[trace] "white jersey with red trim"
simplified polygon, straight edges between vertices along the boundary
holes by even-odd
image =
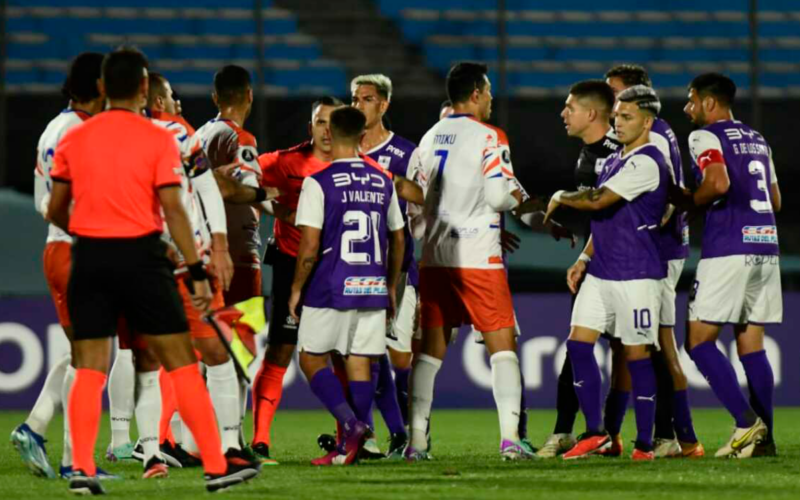
[[[196,250],[199,256],[208,263],[211,244],[211,237],[208,224],[198,198],[197,193],[190,180],[192,173],[187,171],[187,175],[181,176],[181,201],[189,217],[193,232]],[[192,157],[201,149],[199,137],[188,130],[183,124],[165,117],[166,119],[150,118],[153,123],[171,132],[175,138],[185,170],[191,170],[192,164]],[[165,222],[162,236],[163,240],[174,245],[169,229]],[[180,260],[184,260],[182,254]]]
[[[486,269],[500,269],[504,267],[500,243],[501,215],[487,201],[487,181],[495,182],[499,177],[508,180],[508,193],[516,190],[507,137],[502,130],[479,121],[470,115],[453,115],[438,122],[422,139],[416,157],[416,177],[425,194],[424,216],[426,227],[423,242],[422,262],[425,267],[440,267]]]
[[[62,137],[72,128],[82,123],[91,117],[88,113],[67,108],[63,111],[50,122],[40,137],[37,148],[37,161],[34,173],[37,186],[35,200],[36,208],[42,215],[46,215],[49,196],[52,189],[52,181],[50,175],[53,165],[54,153]],[[47,242],[72,242],[72,237],[67,233],[53,224],[49,224]]]

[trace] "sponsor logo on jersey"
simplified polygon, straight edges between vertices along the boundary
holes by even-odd
[[[744,243],[773,244],[778,244],[777,226],[746,226],[742,228],[743,240]]]
[[[385,277],[347,277],[344,283],[344,290],[343,294],[346,296],[367,296],[386,295],[388,294]]]
[[[479,228],[472,228],[462,227],[460,228],[454,228],[450,230],[449,237],[457,239],[471,239],[477,237],[479,233]]]
[[[768,265],[776,266],[779,265],[779,256],[775,255],[757,255],[749,254],[745,256],[745,266],[752,267]]]
[[[384,169],[388,170],[390,167],[391,162],[391,158],[390,156],[380,155],[378,158],[378,162]]]
[[[392,153],[402,159],[405,155],[405,151],[402,150],[391,145],[388,145],[386,149],[388,153],[389,152]]]

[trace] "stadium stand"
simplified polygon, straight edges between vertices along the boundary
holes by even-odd
[[[587,0],[568,2],[556,0],[509,0],[507,18],[509,67],[509,84],[514,95],[544,96],[560,95],[571,82],[601,74],[612,63],[635,62],[648,66],[657,87],[667,94],[683,97],[686,83],[699,71],[718,70],[731,74],[743,91],[748,90],[749,46],[748,2],[744,0],[671,1],[625,0],[598,3]],[[397,20],[407,40],[422,47],[428,63],[444,74],[454,60],[472,59],[496,62],[498,57],[496,1],[492,0],[379,0],[382,13]],[[765,96],[800,95],[800,3],[788,0],[764,0],[759,3],[759,35],[762,91]]]
[[[9,2],[7,26],[8,38],[7,83],[11,92],[52,92],[61,84],[68,61],[78,53],[87,50],[105,51],[123,43],[138,45],[153,61],[154,68],[164,73],[182,94],[204,94],[209,91],[213,72],[227,62],[234,62],[255,70],[256,42],[252,0],[229,0],[225,2],[202,0],[190,2],[171,0],[36,0],[30,1],[14,0]],[[341,64],[323,57],[317,40],[298,32],[295,16],[289,11],[275,7],[271,1],[264,0],[265,88],[270,95],[288,95],[330,93],[346,87],[346,76]]]

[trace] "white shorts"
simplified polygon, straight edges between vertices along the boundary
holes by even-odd
[[[601,333],[606,333],[621,340],[624,345],[654,345],[658,348],[658,320],[660,316],[661,298],[663,285],[661,280],[643,279],[639,280],[621,281],[603,280],[588,274],[581,286],[572,310],[571,325],[589,328]]]
[[[676,288],[684,267],[685,259],[668,260],[668,275],[666,279],[662,280],[662,285],[661,306],[659,327],[674,327],[676,323]]]
[[[689,303],[688,314],[690,321],[699,321],[722,324],[728,323],[739,324],[778,324],[782,322],[783,312],[779,256],[741,255],[700,259]]]
[[[304,305],[298,333],[298,345],[301,352],[307,352],[313,354],[324,354],[335,351],[343,355],[382,356],[386,349],[386,309],[363,309],[341,310],[326,308],[315,308]]]
[[[393,350],[399,352],[408,353],[412,352],[411,343],[416,325],[415,323],[417,303],[418,302],[416,289],[412,285],[407,285],[399,302],[395,318],[387,329],[387,346]]]

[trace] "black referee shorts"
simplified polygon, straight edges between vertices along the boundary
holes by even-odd
[[[78,237],[72,248],[72,264],[67,296],[68,308],[73,325],[75,341],[111,337],[115,335],[119,317],[124,318],[132,332],[151,335],[180,333],[187,332],[189,328],[173,271],[173,266],[166,256],[166,245],[157,233],[137,238],[106,239]]]
[[[296,258],[282,252],[277,249],[273,248],[267,261],[273,268],[272,280],[270,324],[269,329],[268,344],[272,345],[297,344],[299,323],[290,315],[288,304],[295,273]]]

